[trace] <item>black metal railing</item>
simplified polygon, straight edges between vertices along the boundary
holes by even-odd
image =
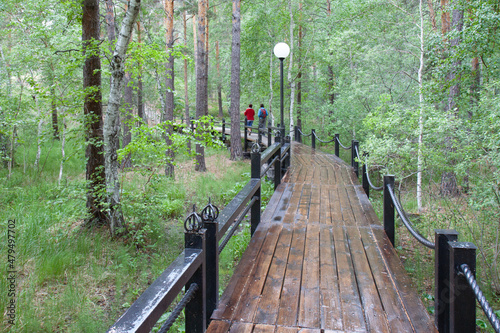
[[[414,238],[425,246],[434,250],[435,256],[435,323],[440,333],[463,332],[476,332],[476,298],[496,333],[500,333],[500,321],[482,293],[475,279],[476,259],[476,246],[472,243],[458,241],[458,232],[454,230],[444,230],[438,229],[434,230],[434,242],[427,239],[417,231],[404,210],[402,205],[394,192],[395,179],[394,175],[383,175],[384,186],[374,186],[370,178],[367,163],[367,153],[363,154],[364,160],[360,157],[358,140],[352,140],[350,148],[341,144],[339,137],[336,133],[333,140],[319,142],[330,142],[335,141],[335,155],[339,158],[339,147],[351,151],[351,165],[358,178],[359,162],[363,162],[362,177],[362,186],[368,197],[370,188],[377,190],[383,190],[383,223],[385,232],[390,242],[395,246],[395,211],[407,229]],[[299,128],[295,128],[295,141],[302,142],[301,136],[306,136]],[[315,149],[315,142],[318,138],[314,128],[308,136],[312,136],[311,146]]]
[[[219,214],[219,209],[210,203],[198,214],[195,207],[184,223],[185,233],[185,249],[174,261],[109,329],[108,332],[150,332],[184,288],[184,296],[171,313],[169,317],[160,329],[160,332],[167,332],[184,308],[185,312],[185,328],[187,333],[204,332],[208,326],[212,312],[217,308],[219,293],[219,256],[245,216],[250,211],[251,236],[255,233],[261,218],[261,178],[268,171],[269,167],[263,173],[261,167],[265,162],[274,167],[274,185],[275,189],[280,183],[290,163],[290,146],[289,139],[283,144],[277,136],[275,143],[271,145],[262,153],[258,144],[253,146],[251,154],[251,179],[244,187]]]

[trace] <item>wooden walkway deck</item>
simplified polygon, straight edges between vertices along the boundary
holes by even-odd
[[[324,154],[293,142],[292,167],[286,177],[286,181],[279,186],[262,216],[262,220],[220,301],[219,306],[213,314],[208,332],[275,332],[280,333],[303,332],[438,332],[415,291],[409,286],[409,280],[370,203],[349,166],[335,156]]]

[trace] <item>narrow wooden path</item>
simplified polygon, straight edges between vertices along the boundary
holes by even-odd
[[[219,306],[213,314],[208,332],[275,332],[279,333],[308,332],[438,332],[412,286],[370,203],[349,165],[334,156],[321,153],[301,144],[293,143],[292,166],[286,177],[286,181],[279,186],[262,216],[262,220],[220,301]]]

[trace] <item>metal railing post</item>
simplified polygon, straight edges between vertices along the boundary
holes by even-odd
[[[367,197],[371,196],[370,195],[370,185],[368,181],[368,172],[367,168],[366,163],[364,163],[362,167],[362,186]],[[365,157],[365,161],[368,156],[368,153],[364,153],[363,156]]]
[[[247,135],[248,131],[247,124],[247,119],[245,116],[244,131],[244,151],[246,152],[248,149]]]
[[[267,130],[268,134],[268,146],[266,147],[270,147],[272,144],[272,130],[269,126]]]
[[[287,170],[290,166],[291,164],[291,140],[290,136],[286,136],[288,137],[285,137],[285,143],[286,143],[290,144],[288,151],[288,155],[285,159],[284,164],[284,170],[283,174],[285,174]]]
[[[335,154],[338,158],[339,156],[339,147],[340,149],[339,140],[339,134],[335,134]]]
[[[359,141],[355,140],[352,140],[351,149],[351,166],[352,166],[357,177],[359,177],[359,163],[360,162],[356,161],[357,154],[356,153],[356,148],[358,148],[358,153],[359,151]]]
[[[384,228],[385,232],[393,246],[395,245],[395,211],[394,204],[390,195],[388,188],[389,184],[393,189],[394,187],[395,179],[394,175],[385,175],[384,178],[383,203],[383,214]]]
[[[224,117],[222,120],[222,137],[221,135],[222,141],[225,141],[225,135],[226,137],[225,133],[226,123]]]
[[[298,127],[296,124],[294,127],[294,141],[299,142],[298,139]]]
[[[191,132],[194,133],[194,119],[192,116],[190,120],[191,128]]]
[[[312,148],[314,149],[316,148],[316,144],[315,129],[312,129],[311,134],[312,144]]]
[[[449,332],[450,296],[450,268],[449,264],[450,260],[450,255],[448,242],[453,241],[457,241],[458,237],[458,232],[454,230],[435,229],[435,234],[435,323],[440,333]]]
[[[258,198],[257,199],[251,208],[251,235],[253,236],[258,225],[259,225],[261,218],[261,187],[259,187],[254,196]],[[251,152],[251,179],[261,179],[261,155],[260,151],[258,152]]]
[[[473,243],[465,242],[449,242],[450,256],[450,320],[449,324],[450,332],[476,332],[476,300],[474,292],[468,283],[464,273],[459,273],[459,269],[462,264],[467,264],[475,278],[476,264],[476,247]]]
[[[190,231],[185,233],[185,248],[203,249],[204,257],[203,263],[189,280],[186,285],[186,291],[192,283],[196,283],[199,289],[194,295],[193,299],[185,306],[185,329],[186,333],[204,332],[207,328],[206,299],[206,252],[206,229],[202,229],[194,233]]]
[[[280,185],[281,181],[281,150],[282,144],[279,145],[281,146],[277,150],[274,157],[272,158],[276,158],[276,160],[274,166],[274,191]],[[280,142],[280,137],[278,136],[276,137],[275,138],[275,142]]]

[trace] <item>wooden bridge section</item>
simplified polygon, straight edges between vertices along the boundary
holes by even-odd
[[[305,332],[438,332],[415,291],[409,284],[409,280],[372,207],[350,166],[334,156],[321,153],[301,144],[293,143],[291,168],[285,177],[285,181],[277,189],[262,216],[262,220],[241,260],[212,317],[208,332],[274,332],[278,333]]]

